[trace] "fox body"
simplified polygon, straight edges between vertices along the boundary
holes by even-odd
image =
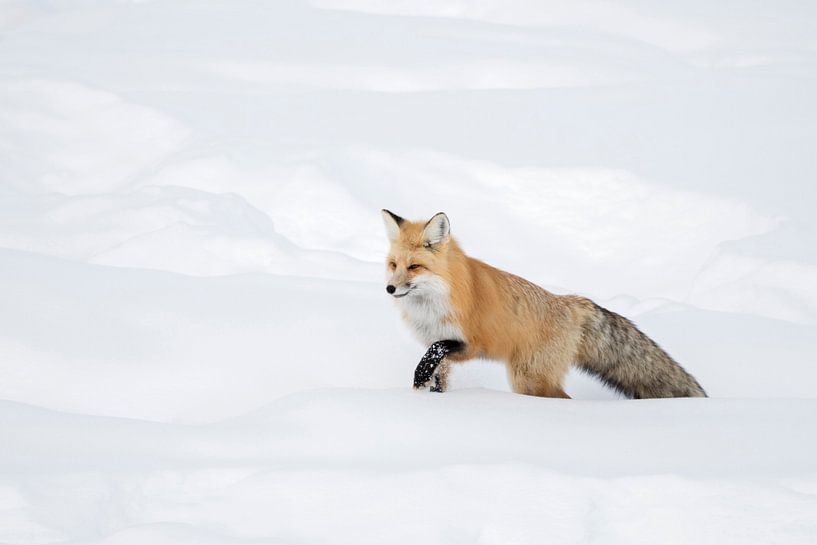
[[[387,267],[387,291],[395,300],[404,319],[420,341],[431,347],[415,373],[415,387],[426,386],[426,378],[433,378],[432,390],[445,391],[448,363],[480,357],[498,360],[506,364],[511,385],[515,392],[538,396],[567,398],[562,382],[572,364],[596,376],[609,386],[632,398],[683,397],[706,397],[698,382],[629,320],[597,305],[587,298],[573,295],[555,295],[524,279],[467,256],[451,236],[449,218],[441,212],[426,222],[410,222],[384,209],[382,213],[390,245]]]

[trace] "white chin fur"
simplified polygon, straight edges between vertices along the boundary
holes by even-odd
[[[448,285],[439,277],[435,275],[427,274],[416,278],[413,283],[415,287],[409,295],[396,299],[403,315],[412,330],[419,340],[427,345],[440,340],[463,340],[462,331],[453,319]]]

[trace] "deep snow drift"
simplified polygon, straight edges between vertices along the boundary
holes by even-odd
[[[320,544],[813,543],[817,540],[817,249],[815,134],[817,130],[817,12],[808,3],[782,2],[768,8],[741,3],[547,2],[330,0],[263,2],[73,0],[54,4],[10,0],[0,10],[0,544]],[[413,219],[444,210],[466,251],[561,293],[579,292],[633,319],[698,378],[712,399],[624,401],[580,373],[569,376],[570,402],[512,395],[500,364],[478,361],[454,368],[451,393],[411,392],[412,370],[425,349],[410,338],[383,290],[382,263],[386,247],[378,210],[384,206]]]

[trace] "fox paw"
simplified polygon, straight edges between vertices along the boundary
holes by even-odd
[[[446,391],[446,382],[444,378],[438,373],[433,376],[433,383],[430,388],[430,392],[436,392],[441,393]]]

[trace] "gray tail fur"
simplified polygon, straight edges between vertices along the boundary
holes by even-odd
[[[596,304],[596,313],[584,324],[582,344],[577,364],[582,369],[596,376],[609,386],[631,398],[706,397],[706,393],[697,381],[652,340],[639,330],[631,321]]]

